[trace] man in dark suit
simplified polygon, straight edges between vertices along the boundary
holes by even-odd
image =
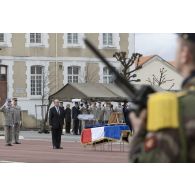
[[[55,100],[54,101],[54,106],[50,109],[49,116],[49,124],[51,127],[52,134],[52,138],[53,148],[56,149],[64,149],[61,146],[61,138],[62,130],[64,123],[64,112],[63,108],[59,107],[60,103],[58,99],[57,99]]]
[[[80,113],[79,106],[78,102],[75,102],[75,106],[72,108],[72,112],[73,126],[73,133],[74,135],[78,135],[79,134],[78,129],[79,131],[79,121],[78,116]]]

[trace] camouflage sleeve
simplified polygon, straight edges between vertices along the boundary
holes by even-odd
[[[130,162],[155,163],[179,162],[180,160],[180,147],[178,130],[176,129],[165,129],[152,133],[147,133],[144,138],[140,136],[136,135],[133,139],[131,144],[130,155]]]
[[[146,130],[144,129],[140,129],[139,131],[135,132],[131,138],[129,140],[130,144],[129,159],[130,162],[139,162],[139,157],[142,151],[143,146],[145,137],[146,135]]]

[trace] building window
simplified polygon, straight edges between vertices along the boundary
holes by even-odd
[[[41,37],[41,33],[30,33],[30,43],[41,43],[42,42]]]
[[[113,76],[110,70],[106,67],[104,67],[103,70],[103,83],[104,83],[108,84],[113,83]]]
[[[119,33],[100,33],[99,36],[98,41],[99,39],[99,43],[98,48],[101,49],[116,49],[120,50],[120,37]]]
[[[64,41],[63,48],[85,48],[85,45],[83,41],[84,35],[83,33],[65,33],[63,37]]]
[[[49,34],[47,33],[26,33],[25,38],[26,38],[25,47],[44,47],[48,48],[49,46],[48,39],[49,41]]]
[[[31,95],[42,95],[42,89],[43,73],[43,67],[39,65],[35,65],[37,66],[31,66]]]
[[[78,39],[78,33],[68,33],[67,38],[67,43],[70,44],[79,44]]]
[[[80,67],[76,66],[72,66],[68,67],[68,83],[78,83],[79,81],[79,73]]]
[[[12,47],[12,43],[11,38],[12,40],[12,34],[10,33],[0,33],[0,47]]]
[[[103,33],[103,45],[106,46],[113,46],[113,34],[111,33]]]
[[[3,42],[5,42],[4,35],[4,33],[0,33],[0,40],[1,44]]]

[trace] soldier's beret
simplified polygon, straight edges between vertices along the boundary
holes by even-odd
[[[182,39],[187,40],[191,42],[195,43],[195,33],[178,33],[179,37],[184,38]]]

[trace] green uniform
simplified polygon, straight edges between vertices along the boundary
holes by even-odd
[[[5,105],[0,108],[1,113],[2,111],[4,115],[4,124],[5,138],[6,144],[11,144],[12,142],[12,133],[14,121],[14,109],[11,107],[5,106]]]
[[[134,134],[130,141],[130,147],[129,158],[130,162],[160,162],[164,163],[169,162],[195,162],[195,71],[191,76],[184,81],[183,85],[183,89],[181,93],[166,92],[162,95],[163,94],[158,95],[158,93],[151,96],[151,101],[149,100],[147,114],[147,125],[145,129],[141,129]]]
[[[14,140],[16,143],[19,142],[20,125],[21,121],[21,108],[19,106],[15,106],[13,107],[14,113],[14,124],[13,128]]]

